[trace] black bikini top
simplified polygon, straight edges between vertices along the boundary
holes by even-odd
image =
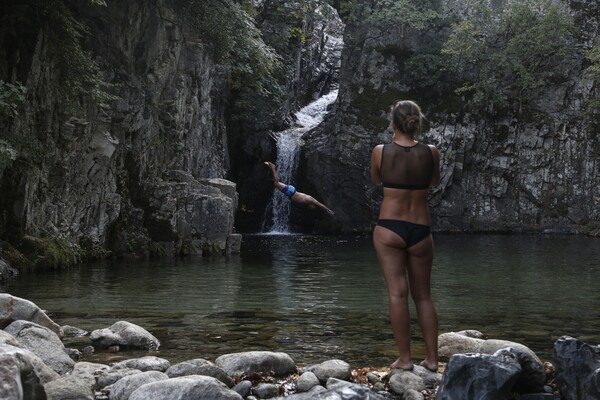
[[[380,174],[382,181],[383,187],[401,189],[429,189],[433,175],[434,165],[433,155],[430,147],[422,143],[418,143],[410,147],[401,146],[393,142],[383,146],[381,159]]]

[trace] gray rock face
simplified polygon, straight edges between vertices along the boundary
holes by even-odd
[[[42,383],[36,371],[29,358],[24,354],[22,350],[8,345],[0,345],[0,398],[6,400],[20,400],[24,399],[39,400],[46,400],[46,394]]]
[[[241,396],[213,377],[190,375],[192,376],[179,377],[157,382],[149,383],[140,387],[131,394],[128,400],[145,400],[153,398],[175,400],[202,399],[242,400]]]
[[[369,164],[371,151],[375,144],[390,142],[389,109],[394,100],[419,97],[431,127],[420,140],[437,145],[442,158],[442,183],[431,195],[433,228],[445,231],[523,231],[577,232],[595,230],[600,216],[600,202],[591,200],[600,181],[600,173],[593,163],[591,155],[597,152],[595,119],[582,116],[584,103],[598,94],[585,78],[585,59],[581,55],[569,60],[570,78],[563,83],[548,85],[535,101],[520,114],[507,113],[489,119],[447,110],[445,103],[438,112],[427,95],[414,89],[417,85],[404,62],[411,54],[425,54],[424,49],[439,45],[445,38],[443,29],[407,30],[402,38],[398,30],[385,31],[364,16],[372,3],[358,1],[356,15],[347,25],[340,74],[340,85],[335,122],[313,135],[303,148],[300,170],[305,171],[305,184],[316,189],[312,194],[327,204],[336,204],[336,225],[328,229],[346,231],[370,231],[381,200],[381,190],[370,183]],[[578,0],[568,2],[577,23],[583,28],[580,43],[585,49],[598,35],[600,5]],[[455,2],[442,2],[441,13],[445,17],[468,4],[460,0]]]
[[[215,364],[222,369],[229,375],[233,377],[241,376],[253,372],[263,372],[267,373],[271,372],[276,376],[281,376],[291,374],[297,370],[296,364],[288,354],[279,352],[257,351],[251,351],[249,352],[233,353],[220,356],[215,360]]]
[[[95,330],[90,334],[90,339],[94,344],[105,347],[114,345],[137,348],[142,348],[150,350],[157,350],[160,345],[159,340],[143,328],[137,325],[124,321],[118,321],[108,328]]]
[[[0,328],[4,328],[13,322],[19,320],[30,321],[49,329],[62,338],[64,335],[63,329],[59,325],[55,323],[36,305],[28,300],[16,297],[6,293],[0,293]]]
[[[207,193],[203,204],[172,201],[173,209],[159,213],[149,203],[158,196],[157,189],[170,187],[167,171],[182,170],[197,179],[225,178],[229,161],[225,126],[226,72],[216,64],[200,39],[192,32],[185,31],[170,2],[117,2],[100,9],[83,7],[76,14],[89,27],[93,57],[110,70],[105,76],[119,86],[115,91],[120,99],[103,110],[85,106],[86,111],[76,111],[77,116],[50,117],[61,113],[61,97],[49,88],[56,77],[44,60],[48,53],[43,37],[28,58],[32,59],[28,82],[32,101],[25,104],[23,112],[7,134],[18,137],[44,138],[43,142],[33,144],[39,150],[22,152],[18,155],[26,160],[36,159],[35,164],[26,162],[9,168],[7,180],[0,180],[0,192],[11,195],[5,199],[15,228],[38,236],[44,234],[61,237],[73,244],[83,241],[99,246],[109,242],[115,253],[125,255],[133,251],[140,255],[147,255],[149,246],[165,241],[156,225],[165,214],[170,218],[164,223],[175,235],[167,240],[176,250],[192,238],[179,231],[177,222],[190,204],[199,206],[195,213],[206,212],[205,220],[214,209],[227,217],[210,220],[212,231],[231,233],[235,203],[229,195]],[[185,195],[185,190],[174,190],[171,195]],[[3,209],[0,226],[6,226]],[[45,116],[38,117],[40,108],[46,110]]]
[[[562,398],[566,400],[574,400],[600,398],[595,396],[600,392],[599,380],[600,370],[600,346],[592,346],[568,336],[563,336],[555,342],[554,349],[553,361],[555,368],[555,382],[560,390]]]
[[[472,399],[503,400],[508,397],[521,371],[521,366],[513,354],[500,352],[493,355],[480,354],[460,355],[455,355],[451,357],[444,373],[442,382],[437,391],[436,400]]]
[[[47,365],[59,374],[63,375],[72,371],[75,363],[69,356],[61,340],[54,332],[47,328],[28,321],[19,320],[14,322],[5,328],[5,331],[12,335],[25,347],[41,359]]]

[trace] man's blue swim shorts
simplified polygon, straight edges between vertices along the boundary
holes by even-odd
[[[292,197],[296,192],[296,188],[294,186],[290,185],[285,185],[284,188],[280,189],[282,190],[280,191],[288,197]]]

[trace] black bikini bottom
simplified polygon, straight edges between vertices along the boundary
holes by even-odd
[[[408,248],[418,243],[428,237],[431,233],[431,228],[427,225],[417,224],[401,220],[383,219],[379,219],[376,224],[394,232],[404,240]]]

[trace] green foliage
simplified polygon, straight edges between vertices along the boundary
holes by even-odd
[[[61,268],[72,266],[78,263],[80,257],[78,251],[73,248],[64,240],[52,237],[54,238],[46,238],[40,239],[37,256],[42,258],[45,261],[42,264],[52,269]]]
[[[539,89],[551,82],[565,78],[567,72],[563,70],[565,60],[572,52],[575,28],[573,20],[564,4],[547,0],[509,0],[504,9],[500,12],[480,3],[472,9],[469,17],[455,25],[452,33],[444,46],[443,53],[449,56],[452,63],[452,69],[458,78],[457,94],[466,96],[473,112],[492,112],[511,107],[517,111],[539,93]]]
[[[86,26],[76,18],[74,12],[71,8],[72,2],[67,0],[23,0],[5,5],[0,22],[0,41],[4,47],[0,54],[0,79],[13,80],[16,72],[22,75],[21,80],[26,79],[28,65],[21,65],[19,60],[30,56],[41,39],[48,50],[47,57],[44,61],[44,66],[50,66],[50,71],[58,76],[58,80],[52,80],[48,83],[54,85],[62,106],[72,107],[78,105],[82,96],[89,98],[100,107],[116,97],[109,94],[109,85],[103,80],[98,66],[83,47],[85,39],[89,33]],[[0,87],[0,96],[7,93],[13,95],[9,98],[14,104],[14,96],[18,91],[20,82],[11,82],[13,87]],[[104,0],[87,0],[88,4],[106,6]],[[0,112],[6,109],[0,103]],[[14,114],[17,109],[10,110]]]
[[[598,41],[592,48],[585,53],[585,55],[590,64],[586,70],[588,74],[589,78],[595,81],[600,81],[600,41]],[[592,113],[600,111],[600,98],[595,97],[590,100],[588,107],[588,112],[592,112]]]
[[[374,7],[367,10],[366,24],[371,25],[376,25],[388,31],[396,29],[399,31],[401,38],[401,46],[403,46],[405,31],[407,27],[417,30],[421,30],[427,27],[431,21],[439,17],[439,13],[435,9],[435,0],[423,0],[419,1],[409,0],[377,0]]]
[[[231,67],[233,89],[250,90],[268,94],[264,80],[278,67],[279,59],[273,49],[265,44],[252,16],[246,11],[247,7],[233,0],[173,0],[177,10],[188,24],[194,28],[212,52],[216,61]]]
[[[102,79],[99,67],[87,51],[83,50],[82,43],[89,32],[86,26],[75,18],[64,0],[42,1],[40,9],[42,17],[42,28],[48,35],[49,52],[58,67],[59,75],[57,87],[60,98],[65,100],[67,106],[73,107],[79,104],[79,96],[90,96],[93,102],[100,107],[105,107],[107,102],[117,98],[109,93],[110,86]],[[99,5],[106,4],[101,0],[90,0],[90,2]]]

